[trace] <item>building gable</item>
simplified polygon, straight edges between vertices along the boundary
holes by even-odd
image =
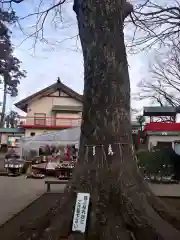
[[[60,97],[65,97],[73,99],[76,101],[81,103],[82,105],[82,96],[65,85],[58,79],[58,81],[50,86],[26,98],[15,104],[15,106],[24,111],[25,112],[27,112],[29,107],[30,104],[31,106],[31,103],[48,96],[51,97],[57,98]]]
[[[47,96],[54,97],[59,97],[60,95],[60,91],[56,91],[52,93]]]
[[[62,92],[60,92],[60,96],[63,97],[69,97],[66,93]]]
[[[62,91],[58,90],[59,91],[56,91],[48,95],[48,96],[53,97],[71,97],[69,95]]]
[[[35,115],[33,114],[39,114],[41,113],[46,114],[47,117],[52,115],[52,112],[75,112],[82,112],[82,102],[70,97],[64,97],[48,96],[44,96],[39,99],[35,99],[29,102],[27,109],[27,116],[31,117]]]

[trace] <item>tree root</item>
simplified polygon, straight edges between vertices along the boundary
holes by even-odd
[[[168,222],[177,229],[180,230],[180,211],[171,207],[168,205],[167,205],[161,200],[153,194],[146,181],[144,181],[140,175],[137,175],[138,180],[137,185],[138,187],[139,185],[139,189],[145,193],[146,193],[146,199],[148,203],[161,218]]]

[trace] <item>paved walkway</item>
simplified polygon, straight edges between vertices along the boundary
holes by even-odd
[[[23,176],[17,177],[6,177],[0,176],[0,225],[6,221],[10,218],[15,214],[20,211],[40,196],[45,192],[46,192],[46,187],[44,183],[45,179],[27,179]],[[56,186],[52,186],[52,191],[58,192],[62,192],[65,186],[66,185],[54,185]]]

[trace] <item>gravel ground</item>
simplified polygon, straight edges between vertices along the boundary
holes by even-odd
[[[163,197],[179,197],[180,199],[180,184],[149,184],[150,187],[156,196]]]
[[[45,179],[26,179],[25,176],[12,177],[4,176],[0,176],[0,225],[7,221],[9,219],[15,214],[20,211],[43,194],[46,192]],[[155,184],[151,184],[150,186],[153,191],[157,196],[172,197],[180,197],[180,185],[178,184],[169,185]],[[65,185],[54,185],[50,188],[52,192],[63,192]]]
[[[43,194],[46,192],[45,179],[27,179],[23,176],[13,177],[8,177],[0,176],[0,225],[7,221],[10,218],[15,214],[20,211]],[[62,192],[64,189],[65,185],[56,185],[52,186],[52,192]]]
[[[22,228],[26,228],[28,224],[38,217],[42,216],[43,217],[51,207],[55,204],[56,200],[60,197],[59,192],[63,192],[65,185],[58,185],[52,186],[52,193],[46,194],[46,187],[44,183],[45,179],[27,179],[23,176],[15,177],[6,177],[0,176],[0,225],[2,225],[0,228],[0,239],[7,240],[14,240],[14,232],[19,232]],[[178,184],[167,185],[163,184],[149,184],[153,192],[158,196],[164,196],[163,201],[171,205],[180,209],[180,185]],[[0,154],[0,171],[4,170],[4,158]],[[176,197],[174,199],[168,197]]]

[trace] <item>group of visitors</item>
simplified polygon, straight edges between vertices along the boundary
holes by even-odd
[[[64,161],[76,161],[77,159],[78,149],[74,146],[76,145],[70,145],[65,147],[59,146],[53,146],[47,145],[45,146],[40,148],[39,151],[39,156],[50,156],[55,158],[59,158]]]

